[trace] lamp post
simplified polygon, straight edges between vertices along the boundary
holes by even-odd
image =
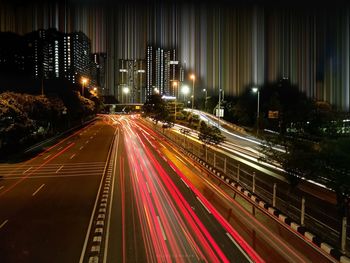
[[[259,121],[260,117],[259,119],[260,108],[259,103],[260,105],[260,92],[259,88],[255,87],[253,87],[252,90],[254,93],[257,93],[257,135],[259,135]]]
[[[187,105],[187,95],[189,92],[189,87],[187,85],[183,85],[182,88],[181,92],[183,93],[184,97],[184,103],[185,101]]]
[[[192,80],[192,114],[193,116],[194,102],[194,90],[195,76],[193,73],[190,77]]]
[[[205,111],[207,111],[207,89],[203,89],[203,92],[205,92]]]
[[[84,96],[84,90],[85,86],[88,81],[88,79],[84,77],[82,77],[81,80],[82,86],[82,90],[81,95]]]
[[[176,93],[177,89],[176,88],[178,87],[178,83],[175,79],[173,83],[173,84],[175,99],[175,112],[174,119],[174,123],[176,123],[176,121],[177,107],[176,109],[177,105],[176,105],[177,103],[177,91]]]
[[[123,90],[123,95],[124,93],[127,97],[127,93],[128,94],[130,90],[129,87],[125,86],[125,88],[124,86],[122,92]]]

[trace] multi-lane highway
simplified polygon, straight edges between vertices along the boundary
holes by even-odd
[[[171,161],[157,148],[161,142],[152,142],[151,131],[144,128],[134,119],[112,116],[105,116],[62,140],[31,159],[21,163],[0,163],[0,252],[1,262],[149,262],[160,261],[201,262],[205,261],[216,262],[264,262],[257,253],[247,244],[206,199],[201,193],[195,190],[191,183]]]
[[[191,262],[330,262],[330,259],[305,243],[301,238],[294,235],[259,210],[254,217],[236,199],[232,198],[233,192],[222,185],[200,166],[187,157],[174,145],[150,127],[142,119],[132,116],[104,115],[96,121],[61,140],[38,155],[22,163],[0,163],[0,252],[1,262]]]
[[[99,185],[105,169],[108,154],[115,129],[99,121],[80,130],[33,158],[25,162],[16,164],[4,163],[0,164],[0,212],[0,262],[79,262],[82,249]]]

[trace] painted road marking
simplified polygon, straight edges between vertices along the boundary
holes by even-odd
[[[250,258],[249,257],[247,254],[241,247],[227,231],[226,234],[228,237],[235,245],[241,252],[242,254],[246,256],[246,258]]]
[[[187,165],[181,158],[176,155],[174,156],[180,161],[187,166]]]
[[[6,225],[8,221],[9,220],[5,220],[0,226],[0,229]]]
[[[196,197],[197,199],[207,211],[210,215],[211,213],[209,209],[208,209],[200,199],[198,196]]]
[[[45,160],[49,158],[52,154],[50,154],[44,158],[43,159]]]
[[[93,139],[93,136],[90,136],[90,139]]]
[[[182,179],[184,178],[181,178],[181,181],[185,184],[187,188],[189,188],[188,184]]]
[[[65,166],[63,164],[61,167],[56,170],[56,174],[57,173]]]
[[[29,168],[25,171],[22,173],[24,174],[33,168],[34,167],[31,167]]]
[[[72,159],[74,158],[76,154],[74,154],[69,158]]]
[[[58,152],[59,151],[64,147],[62,146],[58,148]]]
[[[88,144],[89,142],[89,140],[88,140],[84,143]]]
[[[167,240],[165,233],[165,232],[161,223],[159,216],[157,216],[158,221],[161,229],[164,240]]]
[[[45,185],[46,184],[42,184],[32,195],[33,196],[35,196]]]
[[[82,146],[78,149],[81,150],[85,147],[83,146]]]
[[[4,188],[4,186],[0,186],[0,190]]]

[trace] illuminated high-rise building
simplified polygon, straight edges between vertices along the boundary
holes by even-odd
[[[162,95],[170,95],[174,96],[175,92],[171,84],[174,81],[179,81],[180,70],[180,66],[179,62],[176,57],[176,49],[166,50],[159,47],[155,49],[151,46],[147,46],[147,91],[146,95],[148,96],[156,92]]]
[[[130,60],[120,59],[119,62],[118,72],[119,76],[118,93],[118,100],[129,103],[144,103],[146,98],[145,93],[146,93],[145,84],[146,80],[145,75],[145,60]],[[123,95],[123,88],[127,88],[129,92],[123,100],[124,93]]]

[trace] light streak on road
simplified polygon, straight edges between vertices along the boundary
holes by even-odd
[[[147,131],[135,122],[124,117],[118,119],[123,125],[123,130],[125,135],[124,140],[129,163],[130,171],[130,179],[139,216],[139,220],[145,248],[148,261],[156,261],[160,259],[171,263],[177,255],[185,255],[196,260],[193,261],[225,262],[229,261],[222,249],[211,234],[178,188],[160,163],[157,158],[162,159],[162,155],[157,153],[157,151],[152,152],[146,145],[152,144],[151,140],[156,140],[157,135],[148,129]],[[198,197],[204,207],[209,207],[202,197]],[[222,220],[218,220],[226,230],[227,226],[225,226]],[[181,178],[184,184],[187,185],[185,178]],[[256,257],[257,262],[262,262],[259,257]],[[213,211],[208,209],[209,215]],[[172,164],[170,167],[176,171]],[[245,250],[249,247],[242,246]],[[164,161],[168,160],[163,156]],[[158,255],[162,255],[161,259]]]

